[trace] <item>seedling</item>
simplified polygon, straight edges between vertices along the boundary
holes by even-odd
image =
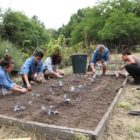
[[[70,103],[71,99],[70,101],[70,97],[69,99],[68,97],[65,93],[64,98],[64,102],[66,103]]]
[[[59,114],[58,111],[54,111],[53,108],[54,107],[50,105],[48,109],[47,110],[48,115],[55,115]]]
[[[50,106],[48,109],[48,115],[51,115],[53,111],[52,112],[53,106]]]
[[[39,97],[41,95],[37,93],[31,93],[32,97],[33,96]]]
[[[93,81],[94,80],[98,77],[97,76],[95,73],[92,77]]]
[[[58,111],[54,111],[53,108],[54,107],[50,105],[47,109],[47,107],[43,105],[42,107],[41,105],[41,109],[45,114],[46,112],[49,116],[52,115],[57,115],[58,113]]]
[[[59,81],[59,86],[62,87],[63,85],[62,81]]]
[[[46,106],[41,106],[41,110],[44,112],[48,111],[47,110]]]
[[[71,86],[70,89],[71,92],[74,92],[75,91],[75,87],[73,86]]]
[[[51,87],[56,87],[56,85],[54,84],[52,84]]]
[[[82,85],[79,85],[78,88],[82,88]]]
[[[28,105],[31,105],[32,103],[32,101],[28,101]]]
[[[22,105],[16,104],[14,107],[14,112],[21,111],[25,111],[26,109],[26,107]]]
[[[101,70],[102,65],[101,64],[97,64],[96,67],[97,72],[96,73],[97,76],[100,76],[101,74],[100,70]]]
[[[54,94],[54,90],[53,92],[52,88],[49,89],[51,94]]]

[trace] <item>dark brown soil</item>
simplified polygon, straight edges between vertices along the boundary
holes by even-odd
[[[33,85],[33,90],[26,94],[16,94],[6,95],[0,98],[0,114],[11,116],[22,119],[28,120],[61,126],[86,129],[87,130],[94,130],[100,120],[111,103],[122,84],[123,79],[117,79],[112,76],[100,76],[96,81],[91,81],[89,76],[76,75],[72,75],[66,77],[63,79],[48,80],[41,84],[37,84]],[[14,106],[17,104],[22,105],[26,107],[26,111],[14,111]],[[58,112],[58,114],[53,114],[49,115],[47,110],[43,111],[44,107],[48,108],[53,105],[53,110]],[[64,98],[65,94],[71,101],[68,103],[64,102]],[[58,85],[60,80],[63,84],[63,86]],[[73,90],[75,91],[70,91]]]

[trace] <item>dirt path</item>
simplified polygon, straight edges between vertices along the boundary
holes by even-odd
[[[139,86],[135,86],[129,85],[127,83],[127,85],[122,93],[122,95],[115,108],[111,117],[110,121],[109,121],[107,130],[105,135],[103,139],[104,140],[140,140],[140,116],[134,116],[128,115],[129,110],[139,110],[140,112],[140,90],[136,90],[140,88],[140,84]]]

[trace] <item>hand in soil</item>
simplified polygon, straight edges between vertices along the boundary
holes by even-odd
[[[25,88],[22,88],[21,91],[21,93],[25,94],[26,93],[29,91]]]
[[[32,89],[32,88],[31,84],[29,84],[28,83],[27,88],[30,92]]]
[[[38,77],[37,80],[38,83],[42,83],[42,78],[40,77]]]
[[[63,78],[63,76],[59,74],[58,73],[57,78],[61,78],[59,79]]]

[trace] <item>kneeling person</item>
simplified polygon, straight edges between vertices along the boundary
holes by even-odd
[[[118,74],[126,76],[125,73],[123,73],[121,72],[124,68],[128,73],[129,75],[133,77],[135,85],[136,84],[140,84],[140,58],[137,57],[132,55],[129,49],[125,49],[123,53],[122,54],[122,60],[128,63],[126,64],[122,66],[121,65],[121,69],[120,73]]]
[[[35,53],[35,55],[27,59],[23,65],[21,69],[21,72],[20,72],[23,82],[24,86],[28,88],[30,91],[32,88],[32,87],[30,83],[30,81],[33,81],[39,83],[42,81],[41,76],[43,68],[43,64],[41,60],[42,60],[44,54],[42,53],[44,52],[39,51]]]
[[[9,73],[13,70],[14,66],[14,62],[13,62],[11,57],[7,55],[0,61],[0,90],[1,94],[6,94],[3,92],[7,91],[5,92],[10,91],[15,91],[23,93],[27,93],[27,89],[20,86],[14,83],[9,76]]]
[[[47,57],[44,63],[43,67],[43,71],[45,79],[52,78],[62,78],[64,74],[64,72],[59,70],[58,71],[58,66],[61,62],[61,55],[56,53],[55,53],[50,56],[52,57]]]

